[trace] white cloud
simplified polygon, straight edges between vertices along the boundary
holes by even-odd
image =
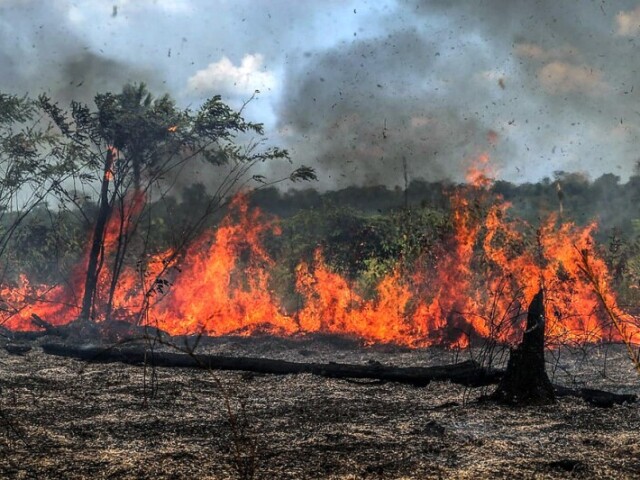
[[[617,27],[616,34],[623,36],[637,36],[640,32],[640,6],[633,10],[626,12],[621,11],[616,16],[616,21]]]
[[[259,54],[250,54],[244,56],[240,65],[236,66],[224,55],[220,61],[212,63],[189,78],[187,82],[187,87],[190,92],[195,93],[210,94],[208,93],[220,94],[251,95],[255,90],[259,90],[263,93],[276,87],[276,78],[273,72],[262,69],[263,61],[263,56]]]
[[[193,9],[191,2],[188,0],[158,0],[153,4],[168,12],[175,13],[187,13],[192,11]]]
[[[73,5],[69,7],[67,15],[70,22],[74,24],[79,24],[83,23],[86,19],[84,12],[80,8]]]

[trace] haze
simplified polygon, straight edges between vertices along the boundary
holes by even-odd
[[[411,178],[462,180],[466,168],[480,153],[489,153],[496,177],[515,182],[536,181],[559,170],[585,173],[592,179],[610,171],[624,180],[633,172],[639,157],[637,150],[640,122],[636,65],[640,65],[640,5],[631,1],[570,2],[509,0],[454,2],[439,0],[354,1],[242,0],[84,0],[70,1],[0,0],[0,91],[36,95],[44,90],[64,103],[72,99],[90,100],[97,91],[118,90],[125,81],[146,81],[157,94],[167,91],[183,106],[195,106],[215,93],[237,108],[257,90],[261,93],[245,109],[247,118],[265,123],[270,142],[290,149],[294,164],[309,164],[317,168],[321,188],[339,188],[351,185],[402,185],[404,161]]]

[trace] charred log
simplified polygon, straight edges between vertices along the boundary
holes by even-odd
[[[385,366],[379,363],[360,365],[330,363],[326,364],[302,363],[251,357],[234,357],[210,355],[198,355],[170,352],[152,352],[139,347],[113,347],[81,346],[58,343],[46,343],[42,345],[44,353],[98,363],[121,363],[137,365],[149,364],[160,367],[191,368],[218,370],[233,370],[254,373],[282,375],[289,374],[309,373],[332,378],[347,379],[370,379],[380,382],[396,382],[420,387],[428,385],[432,381],[449,381],[471,387],[478,387],[499,383],[506,373],[502,370],[487,369],[472,361],[449,365],[426,367],[401,367]],[[620,394],[588,388],[575,389],[557,385],[552,386],[557,397],[577,397],[596,407],[607,408],[620,404],[637,402],[637,396],[629,394]],[[490,400],[492,397],[481,397],[481,400]],[[438,408],[448,407],[452,405],[446,404]]]
[[[58,326],[52,324],[44,320],[36,314],[32,314],[31,320],[34,325],[42,329],[41,335],[54,336],[73,341],[80,341],[87,338],[96,339],[100,338],[101,334],[100,326],[92,322],[86,322],[81,319],[77,319],[67,324]]]
[[[554,389],[547,375],[545,368],[544,349],[545,333],[544,296],[542,288],[534,297],[529,307],[528,311],[526,327],[521,344],[511,351],[506,371],[497,388],[492,398],[501,403],[513,405],[544,405],[554,403],[555,399]]]
[[[31,351],[32,347],[30,344],[24,343],[17,343],[11,342],[13,343],[7,343],[4,347],[7,352],[12,355],[22,356]]]
[[[95,323],[86,323],[81,320],[77,320],[64,325],[56,326],[44,320],[36,314],[32,314],[31,322],[43,330],[39,332],[15,332],[11,337],[17,340],[32,340],[47,335],[59,337],[69,342],[89,341],[105,343],[114,343],[138,340],[150,336],[168,335],[167,333],[153,326],[136,325],[130,322],[119,320],[111,320]]]
[[[591,389],[587,388],[575,389],[554,385],[555,393],[557,397],[573,396],[581,398],[586,402],[594,406],[602,408],[610,408],[616,405],[620,405],[626,403],[635,403],[638,399],[636,395],[630,394],[618,394],[597,389]]]
[[[190,354],[169,352],[151,352],[140,347],[126,348],[81,347],[55,343],[42,344],[43,351],[48,354],[70,357],[91,362],[112,363],[116,362],[140,365],[147,363],[159,367],[181,367],[217,370],[235,370],[275,375],[308,373],[331,378],[354,379],[370,379],[407,384],[420,387],[426,386],[432,381],[447,381],[471,387],[478,387],[499,383],[502,372],[481,367],[476,361],[469,361],[449,365],[426,367],[398,367],[375,364],[362,365],[329,363],[325,364],[315,363],[302,363],[261,358]]]
[[[64,337],[68,336],[69,327],[65,326],[55,326],[44,320],[41,317],[34,313],[32,313],[31,318],[31,322],[36,326],[44,330],[44,334]]]
[[[13,331],[0,326],[0,340],[5,340],[11,342],[31,342],[36,340],[46,335],[46,331]]]

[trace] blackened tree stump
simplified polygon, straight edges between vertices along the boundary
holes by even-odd
[[[555,402],[554,388],[549,379],[545,369],[544,349],[545,332],[544,299],[543,288],[534,297],[528,309],[527,321],[522,343],[515,348],[511,352],[506,371],[495,392],[492,396],[494,400],[504,404],[525,406],[530,405],[547,405]]]

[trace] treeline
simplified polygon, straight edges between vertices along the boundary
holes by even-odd
[[[493,183],[488,191],[510,203],[512,215],[533,224],[537,223],[553,212],[562,213],[563,219],[583,225],[596,219],[600,226],[600,235],[608,235],[614,230],[620,235],[632,235],[636,233],[634,222],[640,218],[640,175],[634,175],[625,183],[621,183],[620,177],[612,174],[605,174],[593,181],[579,173],[555,172],[553,179],[545,177],[541,182],[516,184],[500,180]],[[253,203],[270,212],[285,218],[307,209],[316,209],[334,206],[344,206],[366,214],[385,214],[402,208],[428,208],[444,212],[449,210],[452,193],[460,186],[447,181],[431,182],[423,180],[412,180],[406,189],[390,188],[384,186],[350,187],[335,191],[319,192],[311,188],[282,192],[275,188],[259,189],[251,195]]]
[[[366,272],[372,285],[376,281],[376,271],[383,272],[400,257],[408,261],[420,255],[424,257],[442,247],[442,241],[451,231],[451,198],[457,190],[465,187],[448,182],[429,182],[414,179],[406,190],[381,186],[351,187],[335,191],[319,192],[311,188],[283,192],[273,187],[255,190],[249,195],[251,205],[259,207],[267,214],[279,217],[282,235],[264,239],[277,264],[277,273],[283,280],[292,277],[297,261],[310,260],[316,248],[321,247],[330,265],[353,278]],[[583,225],[595,219],[599,222],[598,240],[614,261],[620,256],[626,262],[635,255],[640,231],[640,176],[633,176],[624,184],[617,176],[607,174],[591,182],[581,175],[559,172],[552,178],[536,183],[515,184],[503,181],[493,183],[485,196],[510,203],[509,216],[527,221],[534,230],[549,214],[556,213],[561,219]],[[58,210],[44,205],[33,210],[23,223],[23,227],[15,239],[7,272],[14,278],[21,272],[38,281],[60,280],[79,258],[86,247],[96,209],[90,203],[83,205],[84,217],[73,208]],[[166,196],[156,200],[146,211],[141,222],[152,234],[147,240],[149,249],[159,251],[176,244],[195,218],[201,218],[211,201],[204,184],[193,184],[182,189],[177,196]],[[208,217],[208,227],[213,228],[225,213],[221,211]]]

